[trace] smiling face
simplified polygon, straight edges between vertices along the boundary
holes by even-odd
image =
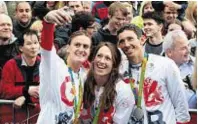
[[[128,58],[131,58],[139,56],[139,54],[142,54],[141,49],[142,51],[142,47],[143,43],[140,39],[139,40],[135,32],[131,30],[124,30],[123,32],[118,35],[119,42],[118,43],[119,47],[121,48]]]
[[[0,19],[1,17],[0,22],[0,39],[7,39],[11,38],[12,34],[13,27],[12,22],[10,17],[4,14],[0,14]]]
[[[90,38],[84,35],[81,35],[74,37],[71,42],[69,46],[68,47],[68,60],[69,58],[71,62],[73,62],[82,63],[86,61],[90,53],[91,43],[91,42]]]
[[[110,50],[107,46],[102,46],[98,51],[95,57],[94,62],[94,71],[96,75],[101,76],[105,76],[110,74],[112,70],[113,64],[112,54]]]
[[[157,23],[154,19],[144,19],[144,28],[143,28],[145,33],[147,37],[154,36],[160,32],[161,32],[162,27],[162,23],[161,25]]]
[[[172,50],[171,48],[168,54],[169,57],[174,60],[177,65],[179,65],[189,61],[190,57],[190,47],[189,42],[185,37],[185,39],[181,37],[178,37],[174,43]]]
[[[28,23],[31,19],[32,17],[31,8],[29,4],[30,3],[24,2],[22,2],[18,4],[16,11],[16,15],[17,21],[18,19],[21,23],[25,24]]]
[[[115,14],[108,19],[110,19],[109,22],[110,26],[114,29],[117,30],[122,26],[125,24],[126,20],[126,16],[123,15],[122,11],[118,10],[114,13]]]

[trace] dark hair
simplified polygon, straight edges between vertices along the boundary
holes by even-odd
[[[26,33],[21,34],[18,38],[16,42],[17,42],[19,46],[23,46],[24,44],[24,36],[27,35],[27,36],[36,35],[37,39],[39,39],[39,37],[37,33],[37,31],[30,29],[29,29],[24,32]]]
[[[152,19],[156,21],[158,25],[159,24],[163,24],[164,22],[163,15],[162,17],[161,13],[157,12],[153,11],[155,12],[149,12],[142,15],[142,18],[145,19]]]
[[[78,31],[80,28],[81,26],[85,31],[89,26],[93,25],[93,24],[95,21],[94,17],[91,13],[83,11],[79,11],[81,12],[77,12],[75,15],[74,17],[73,15],[72,22],[72,32]]]
[[[139,40],[142,35],[142,30],[137,26],[133,24],[125,24],[127,25],[123,25],[117,32],[117,36],[121,33],[125,31],[126,30],[128,30],[133,31],[137,36]]]
[[[93,55],[94,55],[93,59],[94,59],[97,53],[101,47],[106,46],[110,49],[112,55],[112,59],[113,63],[112,69],[109,75],[110,75],[108,80],[109,81],[105,83],[104,87],[104,91],[101,96],[100,99],[100,103],[102,100],[104,109],[106,111],[112,106],[115,99],[117,93],[116,92],[116,83],[119,77],[119,67],[121,60],[121,54],[117,47],[113,44],[108,42],[102,42],[96,47],[95,51]],[[92,105],[95,99],[95,90],[96,82],[94,78],[94,66],[92,63],[91,69],[90,69],[85,82],[84,89],[84,94],[83,96],[84,108],[88,109],[87,108],[91,105]]]

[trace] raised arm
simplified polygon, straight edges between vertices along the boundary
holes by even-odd
[[[45,49],[46,50],[50,51],[51,50],[53,45],[54,37],[55,24],[58,25],[62,25],[66,23],[71,21],[71,16],[67,14],[68,13],[64,11],[64,8],[62,8],[57,10],[51,11],[44,17],[43,26],[42,34],[41,39],[41,47]]]

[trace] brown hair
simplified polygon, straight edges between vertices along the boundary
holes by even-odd
[[[112,69],[109,75],[108,83],[107,81],[104,86],[104,90],[101,96],[100,97],[100,102],[102,102],[105,111],[109,109],[112,106],[115,99],[117,93],[116,92],[116,83],[119,77],[119,71],[118,71],[121,60],[121,54],[117,47],[113,44],[108,42],[101,42],[96,48],[93,59],[94,59],[97,53],[101,47],[106,46],[110,49],[112,55],[112,59],[113,63]],[[91,69],[90,69],[88,74],[87,79],[85,82],[84,91],[83,100],[84,104],[84,108],[88,109],[87,108],[92,105],[95,99],[95,90],[96,82],[94,78],[94,68],[92,63]]]
[[[124,16],[127,16],[127,10],[125,6],[120,2],[115,2],[111,4],[108,9],[108,13],[110,16],[114,16],[114,15],[117,11],[121,11]]]
[[[78,30],[80,31],[73,32],[70,37],[68,41],[68,45],[70,45],[73,39],[78,36],[83,35],[87,36],[88,37],[89,37],[88,33],[84,30]]]

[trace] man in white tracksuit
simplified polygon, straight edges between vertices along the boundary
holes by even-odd
[[[143,49],[143,45],[144,41],[141,40],[142,32],[138,27],[132,24],[130,24],[122,27],[118,32],[118,44],[119,46],[125,54],[127,58],[123,60],[122,64],[120,68],[120,73],[122,74],[123,78],[126,83],[133,83],[134,87],[133,92],[138,90],[141,75],[141,67],[143,59],[147,59],[145,70],[145,74],[143,82],[142,93],[142,97],[141,107],[144,114],[144,118],[142,122],[141,121],[138,123],[151,124],[185,124],[190,121],[190,117],[188,111],[188,103],[187,103],[184,91],[184,86],[182,81],[180,75],[178,68],[175,63],[171,60],[157,55],[144,53]],[[132,112],[132,117],[135,114]],[[129,81],[130,78],[133,81]],[[137,96],[139,94],[133,94]],[[128,122],[132,124],[132,121]]]

